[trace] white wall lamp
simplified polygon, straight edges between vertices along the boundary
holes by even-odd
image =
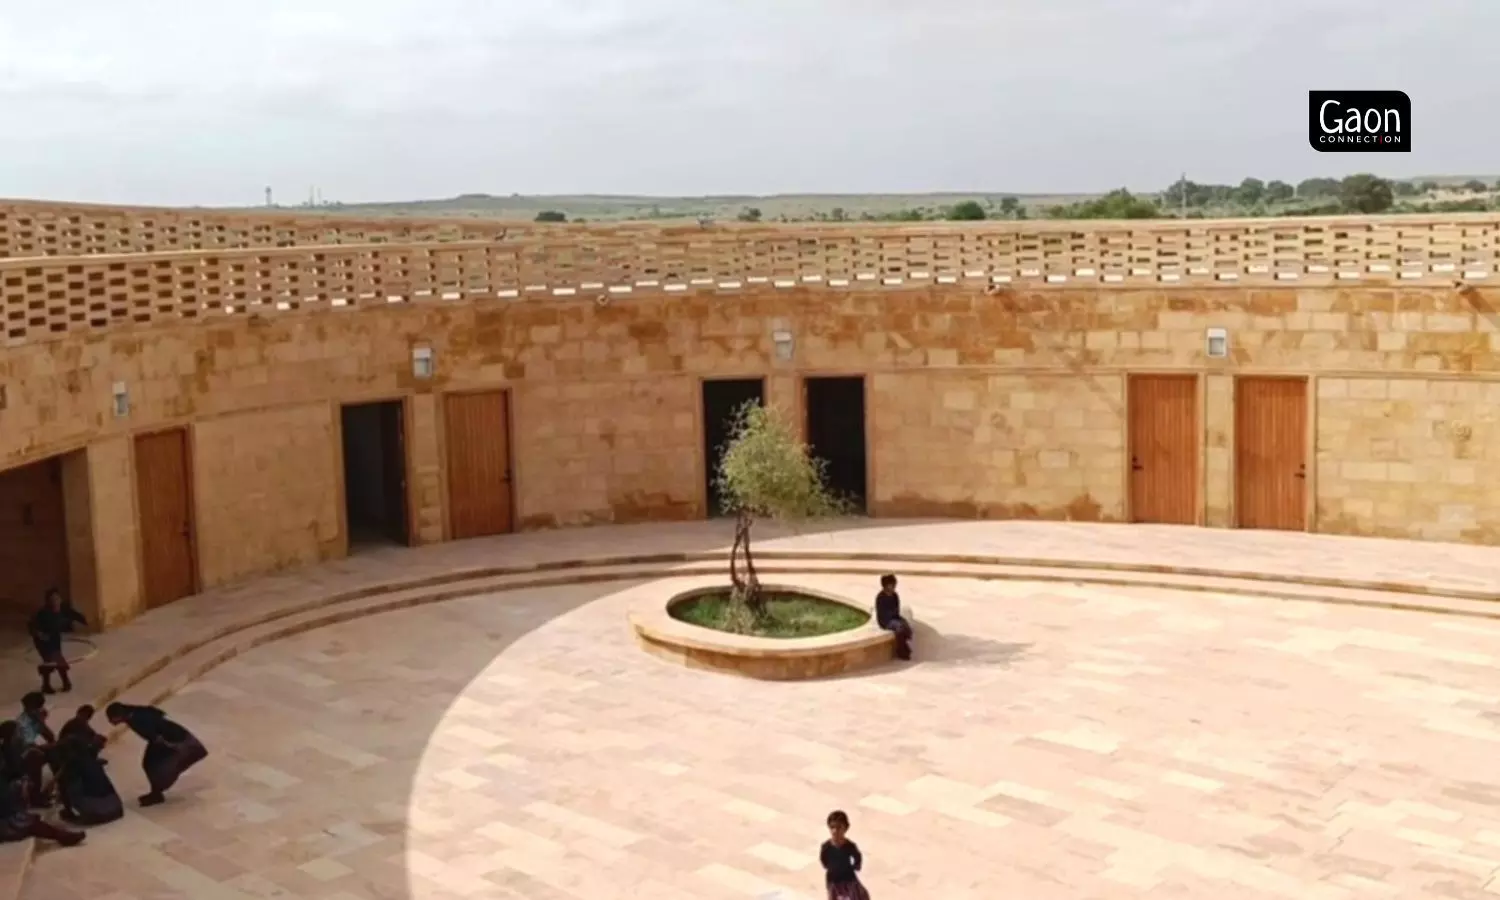
[[[129,415],[130,409],[130,401],[127,386],[124,381],[115,381],[112,386],[112,410],[115,418],[123,418]]]
[[[434,373],[434,356],[431,347],[417,347],[412,350],[412,368],[413,376],[418,379],[430,379]]]
[[[1226,328],[1208,328],[1206,336],[1206,353],[1209,358],[1222,359],[1228,357],[1228,333]]]
[[[789,361],[793,358],[794,350],[794,339],[790,330],[778,329],[772,332],[772,337],[776,359],[783,361]]]

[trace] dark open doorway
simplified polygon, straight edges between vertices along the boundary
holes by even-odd
[[[833,492],[847,499],[858,513],[866,510],[867,460],[864,377],[860,376],[843,377],[809,377],[805,381],[806,436],[812,455],[825,461],[827,485]]]
[[[344,466],[345,501],[350,551],[364,546],[395,543],[402,546],[409,543],[403,404],[399,400],[343,406],[341,412],[341,424]]]
[[[55,586],[66,599],[72,599],[62,457],[55,457],[0,472],[0,623],[7,627],[23,628],[27,618],[40,606],[44,593]]]
[[[720,460],[730,438],[735,414],[746,402],[764,403],[765,384],[762,378],[703,381],[702,387],[702,412],[707,508],[707,513],[710,518],[724,514],[723,503],[717,485],[717,472]]]

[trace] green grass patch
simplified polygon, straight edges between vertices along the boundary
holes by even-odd
[[[837,602],[795,593],[771,592],[766,593],[766,619],[757,621],[731,599],[729,589],[720,592],[705,595],[675,604],[670,609],[671,617],[687,623],[719,631],[756,636],[779,638],[798,638],[831,634],[858,628],[871,620],[868,613]]]

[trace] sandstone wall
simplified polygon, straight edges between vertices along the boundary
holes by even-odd
[[[1120,374],[1078,375],[1066,372],[1026,374],[974,373],[954,370],[878,374],[873,381],[871,456],[875,489],[872,510],[875,514],[970,518],[1064,518],[1089,521],[1120,521],[1126,516],[1124,467],[1124,379]]]
[[[193,453],[195,520],[200,582],[205,589],[246,576],[342,556],[347,550],[342,519],[341,454],[334,406],[324,401],[261,411],[215,417],[198,423],[193,429]]]
[[[689,519],[701,515],[702,471],[698,422],[698,380],[689,377],[665,376],[655,379],[525,385],[516,392],[514,449],[517,515],[523,529],[602,522]]]
[[[449,392],[507,386],[512,392],[516,517],[520,527],[695,517],[704,513],[699,384],[706,377],[767,376],[769,397],[799,419],[803,375],[868,375],[871,499],[876,514],[1014,516],[1111,520],[1128,519],[1127,379],[1136,373],[1189,373],[1201,379],[1200,522],[1222,528],[1235,520],[1235,378],[1246,375],[1302,375],[1311,378],[1310,424],[1317,445],[1309,476],[1317,530],[1472,541],[1500,541],[1500,468],[1492,464],[1500,396],[1500,357],[1491,350],[1500,291],[1438,288],[981,289],[937,286],[903,290],[772,289],[632,297],[600,305],[592,298],[397,304],[378,308],[273,314],[25,344],[0,353],[7,402],[0,414],[0,469],[87,447],[96,582],[109,592],[105,619],[127,619],[138,607],[138,551],[128,437],[164,425],[191,424],[196,458],[200,567],[207,585],[337,555],[344,550],[336,421],[337,403],[406,397],[412,523],[418,543],[446,537],[443,396]],[[436,377],[414,380],[410,352],[419,345],[434,349]],[[1229,358],[1206,357],[1205,329],[1229,329]],[[111,412],[111,384],[126,383],[132,410],[118,419]],[[771,334],[782,329],[795,338],[792,359],[778,359]]]
[[[1487,543],[1500,540],[1500,382],[1476,379],[1449,380],[1374,376],[1319,378],[1317,385],[1317,519],[1320,530],[1349,534]]]

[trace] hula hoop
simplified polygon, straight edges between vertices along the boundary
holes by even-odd
[[[80,655],[74,656],[71,652],[64,651],[64,657],[70,665],[90,659],[99,652],[97,646],[91,639],[72,635],[64,635],[62,639],[65,646],[72,645],[83,649]]]

